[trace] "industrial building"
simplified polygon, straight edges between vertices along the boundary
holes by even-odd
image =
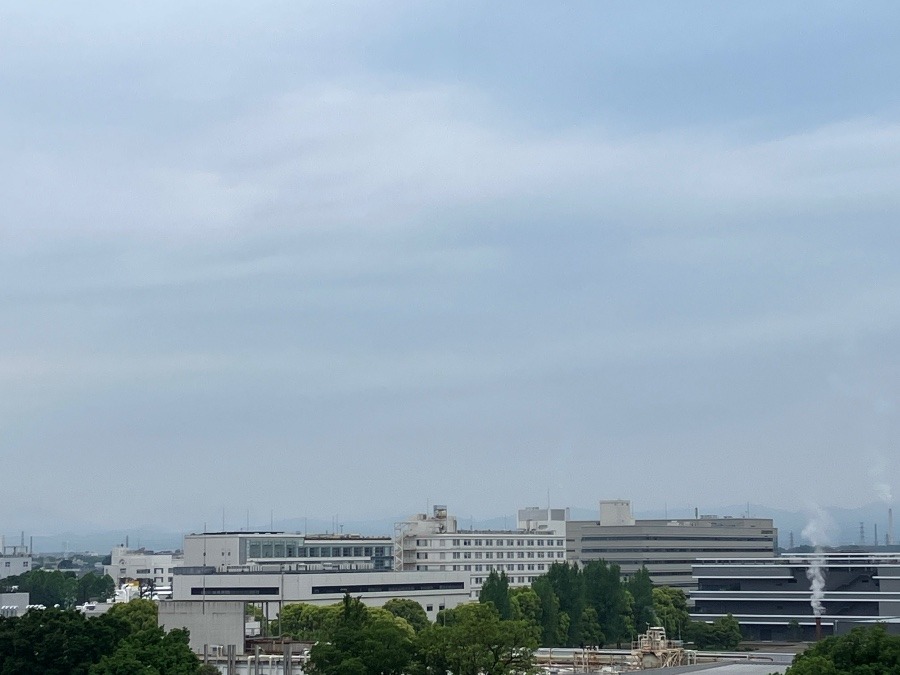
[[[17,576],[27,572],[31,571],[33,565],[31,551],[29,547],[24,542],[24,535],[19,545],[7,545],[3,536],[4,535],[0,535],[0,579],[12,576]]]
[[[316,535],[312,537],[282,532],[238,532],[192,533],[184,538],[184,566],[174,569],[173,600],[160,603],[160,624],[166,628],[183,627],[191,630],[191,647],[199,653],[213,645],[221,647],[234,644],[235,654],[244,654],[244,605],[249,602],[260,606],[267,617],[275,618],[285,605],[301,602],[322,605],[338,603],[347,592],[369,605],[380,606],[392,598],[408,598],[419,602],[432,621],[439,611],[471,600],[470,573],[461,571],[436,574],[427,571],[396,572],[390,569],[392,546],[391,538],[350,535]]]
[[[600,502],[599,521],[567,521],[566,526],[566,559],[581,565],[598,560],[619,565],[623,576],[630,576],[646,565],[654,584],[676,587],[689,592],[696,588],[696,581],[692,575],[692,565],[700,559],[719,557],[736,558],[774,556],[777,544],[777,531],[771,519],[706,515],[697,514],[692,519],[634,519],[629,500],[605,500]]]
[[[531,507],[518,511],[517,529],[503,530],[459,529],[456,517],[449,515],[446,506],[436,504],[431,515],[419,514],[395,525],[394,548],[395,571],[446,572],[464,572],[469,574],[472,598],[476,599],[482,585],[492,571],[505,572],[511,586],[526,586],[546,572],[553,563],[566,561],[565,535],[568,510]]]
[[[813,639],[816,631],[816,617],[811,603],[813,596],[808,573],[817,565],[826,584],[820,598],[823,608],[819,618],[823,635],[841,633],[858,624],[878,620],[896,624],[900,615],[900,554],[852,553],[814,553],[764,557],[697,561],[692,568],[697,588],[691,595],[694,602],[692,619],[711,621],[730,613],[738,620],[746,638],[756,640],[774,640]]]
[[[183,556],[179,553],[170,551],[162,552],[156,552],[143,549],[130,549],[125,544],[112,548],[110,556],[110,563],[104,566],[104,573],[112,578],[118,587],[128,582],[134,581],[151,585],[156,588],[171,587],[173,579],[173,570],[183,564]]]
[[[231,531],[185,535],[184,540],[184,557],[186,566],[211,566],[220,571],[248,571],[267,566],[278,569],[304,571],[312,570],[327,571],[344,569],[351,570],[391,571],[393,564],[393,543],[390,537],[369,537],[353,534],[327,534],[305,535],[296,533]]]

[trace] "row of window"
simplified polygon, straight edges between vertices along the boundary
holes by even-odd
[[[625,548],[613,547],[615,548],[583,548],[582,553],[600,554],[635,553],[715,553],[720,554],[734,551],[733,547],[703,548],[695,547],[683,548],[659,548],[655,547]],[[762,553],[772,553],[772,547],[761,547],[751,548],[740,548],[741,553],[757,552]],[[698,562],[695,560],[690,562]]]
[[[510,583],[517,583],[521,584],[532,583],[539,577],[533,576],[520,576],[516,577],[510,576],[508,578]],[[484,577],[476,577],[474,580],[476,585],[482,585],[486,579]]]
[[[5,561],[4,566],[6,568],[10,568],[11,566],[11,562],[9,561]],[[22,566],[26,568],[29,567],[29,562],[24,560]]]
[[[499,564],[454,565],[450,566],[452,571],[490,571],[494,570],[499,571],[522,571],[526,570],[533,571],[545,571],[547,566],[542,563],[520,564],[509,564],[505,565]],[[416,565],[416,571],[427,571],[431,570],[446,571],[447,565],[432,566],[426,565]]]
[[[462,546],[491,547],[495,546],[500,547],[504,546],[511,547],[513,546],[520,547],[526,546],[531,547],[551,547],[555,546],[562,547],[566,544],[564,539],[479,539],[467,539],[452,539],[452,546],[457,547]],[[444,538],[438,539],[416,539],[416,547],[447,547],[447,543],[448,539]]]
[[[305,546],[295,545],[287,542],[250,540],[247,546],[247,558],[252,559],[264,559],[268,558],[281,559],[289,558],[370,557],[388,557],[392,555],[392,546]]]
[[[546,552],[542,551],[535,552],[531,551],[526,552],[522,551],[515,552],[510,551],[505,554],[506,559],[512,559],[516,558],[521,559],[537,559],[551,558],[563,559],[565,556],[565,551],[559,551],[555,552],[551,551]],[[477,551],[473,552],[451,552],[451,559],[494,559],[495,553],[490,551],[486,552]],[[437,554],[429,554],[428,552],[416,552],[416,560],[425,560],[432,559],[445,560],[447,555],[444,551]],[[496,552],[496,559],[504,559],[504,552]]]

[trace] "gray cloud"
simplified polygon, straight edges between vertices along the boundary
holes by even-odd
[[[812,112],[770,92],[768,112],[742,112],[712,91],[703,116],[663,107],[623,124],[621,109],[637,105],[610,72],[610,58],[644,71],[674,57],[686,69],[674,84],[721,76],[689,39],[650,46],[651,31],[604,43],[605,59],[574,59],[594,49],[591,10],[575,35],[545,38],[558,47],[539,68],[515,46],[518,66],[485,39],[494,13],[472,35],[475,65],[463,61],[445,24],[448,7],[425,11],[410,5],[325,7],[274,3],[252,12],[243,4],[221,6],[214,15],[198,4],[85,13],[21,6],[2,15],[0,83],[11,96],[0,116],[4,213],[0,241],[0,458],[32,460],[10,488],[8,518],[30,528],[216,523],[222,512],[295,515],[404,513],[431,499],[480,515],[546,499],[586,507],[602,496],[629,496],[648,506],[758,500],[789,507],[816,499],[821,487],[841,506],[875,500],[870,472],[858,466],[859,450],[881,459],[879,475],[895,472],[889,440],[896,429],[898,288],[895,260],[900,119],[879,91]],[[738,49],[713,47],[743,70],[747,87],[773,81],[765,50],[787,44],[751,21]],[[608,83],[610,95],[591,109],[562,95]],[[539,39],[536,8],[513,20],[521,37]],[[633,28],[635,16],[613,12],[607,19]],[[459,6],[459,25],[471,25],[474,7]],[[847,40],[864,39],[867,28],[854,22]],[[784,79],[799,82],[796,64],[788,64]],[[116,508],[96,507],[97,488]],[[736,17],[719,15],[737,37]],[[693,27],[711,41],[715,26]]]

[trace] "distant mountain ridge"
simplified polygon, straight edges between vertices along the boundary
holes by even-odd
[[[130,547],[157,550],[181,549],[184,532],[167,530],[156,527],[142,526],[127,530],[122,529],[87,532],[67,531],[56,534],[26,537],[26,544],[32,539],[35,552],[85,552],[108,553],[112,547],[127,543]],[[888,505],[876,503],[856,508],[828,508],[822,510],[830,523],[827,528],[830,546],[860,544],[860,523],[863,523],[863,543],[868,546],[874,545],[876,528],[879,545],[884,545],[888,529]],[[699,515],[772,518],[779,531],[779,546],[788,547],[792,535],[795,546],[808,544],[801,533],[815,514],[800,510],[794,511],[753,504],[699,508]],[[348,520],[337,523],[333,520],[306,518],[293,518],[274,521],[274,530],[316,534],[339,532],[373,536],[393,534],[395,523],[405,520],[411,513],[402,516],[365,520]],[[481,518],[457,516],[460,528],[491,529],[513,529],[516,525],[516,515]],[[639,519],[682,519],[694,517],[694,507],[680,507],[660,510],[635,510],[635,517]],[[571,518],[577,520],[593,520],[599,518],[598,510],[572,506],[570,510]],[[19,542],[19,533],[5,535],[7,546]],[[269,530],[269,527],[250,527],[256,530]]]

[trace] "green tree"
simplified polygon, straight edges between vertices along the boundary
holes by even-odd
[[[579,643],[580,635],[580,620],[587,600],[585,590],[585,578],[580,569],[574,564],[570,565],[566,563],[553,563],[545,575],[559,601],[559,611],[566,614],[569,619],[565,637],[561,641],[563,646],[572,646]]]
[[[107,615],[122,619],[129,627],[132,633],[158,628],[158,607],[155,602],[145,599],[134,599],[126,603],[117,603],[110,608]]]
[[[512,618],[512,610],[510,598],[509,583],[506,573],[502,571],[498,574],[496,570],[491,570],[489,575],[482,586],[479,596],[479,602],[484,603],[492,603],[497,610],[501,619],[506,620]]]
[[[541,609],[540,614],[540,644],[546,647],[561,645],[558,639],[559,628],[560,604],[548,577],[545,575],[537,578],[531,586],[539,600]]]
[[[324,607],[312,605],[307,603],[293,603],[284,607],[280,613],[277,622],[277,633],[287,635],[299,640],[314,642],[328,638],[336,625],[341,606],[337,605]]]
[[[82,604],[89,601],[103,601],[113,596],[115,589],[115,581],[108,575],[102,575],[91,572],[77,579],[75,590],[75,600],[76,604]]]
[[[619,565],[611,565],[602,560],[589,562],[583,570],[586,604],[596,609],[607,642],[615,642],[619,647],[624,640],[630,641],[634,630],[634,623],[632,611],[632,597],[622,582]]]
[[[158,627],[139,629],[125,638],[111,655],[102,657],[99,663],[91,667],[89,675],[195,675],[201,665],[197,657],[190,648],[188,632],[182,629],[175,629],[168,632]]]
[[[423,607],[417,601],[405,598],[393,598],[384,604],[383,609],[395,616],[405,619],[415,631],[417,633],[431,625],[427,615]]]
[[[586,607],[583,612],[580,624],[580,646],[598,647],[602,647],[605,641],[605,637],[602,630],[596,610],[592,607]]]
[[[345,595],[333,630],[327,641],[321,641],[314,645],[310,652],[309,672],[314,675],[401,675],[407,672],[413,655],[413,630],[407,621],[386,611],[371,611],[358,599]]]
[[[700,650],[719,650],[730,651],[737,648],[742,638],[739,623],[729,614],[724,617],[720,617],[711,623],[699,622],[691,622],[687,631],[689,638]]]
[[[0,582],[0,590],[9,591],[16,587],[20,592],[28,592],[31,604],[38,604],[50,607],[70,608],[75,605],[77,582],[75,573],[70,571],[65,572],[36,569],[20,575],[8,577]]]
[[[534,651],[538,645],[538,629],[525,621],[511,620],[503,621],[492,603],[478,603],[459,606],[447,615],[447,624],[436,623],[419,634],[417,654],[411,671],[417,675],[507,675],[532,672],[534,667]]]
[[[795,657],[792,665],[786,670],[785,675],[890,675],[900,672],[900,637],[888,635],[883,625],[877,624],[873,626],[856,628],[843,636],[825,638]]]
[[[685,593],[680,589],[665,587],[656,587],[652,590],[654,611],[661,626],[665,628],[667,635],[670,639],[680,639],[687,634],[687,630],[690,623],[690,617]]]
[[[648,627],[658,625],[658,619],[654,610],[653,584],[649,572],[644,565],[627,581],[627,588],[633,599],[633,610],[634,626],[637,632],[645,632]]]
[[[540,628],[542,616],[542,606],[541,601],[537,593],[533,587],[518,587],[510,590],[510,601],[513,619],[525,621]]]

